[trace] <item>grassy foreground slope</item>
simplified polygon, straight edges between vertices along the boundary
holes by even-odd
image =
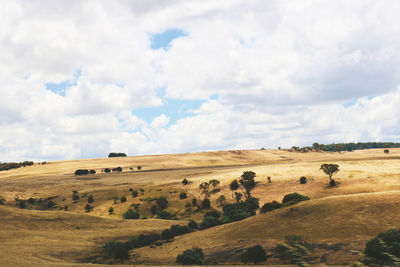
[[[385,155],[381,149],[339,153],[327,152],[314,152],[302,153],[277,150],[225,151],[165,155],[49,162],[45,165],[37,165],[0,172],[0,195],[6,199],[5,206],[0,206],[1,227],[0,232],[0,260],[6,266],[39,266],[80,265],[80,260],[100,251],[104,242],[111,240],[124,240],[144,232],[159,231],[178,223],[185,223],[189,219],[201,220],[203,213],[183,214],[185,203],[190,201],[192,197],[202,198],[198,189],[199,183],[215,178],[221,181],[220,192],[211,195],[212,206],[216,208],[215,201],[220,194],[225,195],[229,202],[233,202],[228,184],[231,180],[240,177],[243,171],[251,170],[257,173],[257,186],[251,193],[260,200],[260,204],[274,200],[280,201],[286,193],[297,192],[309,196],[311,200],[291,207],[256,216],[245,220],[178,237],[172,242],[155,249],[145,248],[132,251],[142,263],[171,264],[175,262],[176,255],[185,249],[197,246],[205,249],[206,256],[223,261],[237,260],[237,256],[243,248],[253,244],[260,244],[269,250],[288,234],[300,234],[321,245],[316,251],[319,257],[326,254],[326,263],[350,263],[358,259],[366,241],[378,233],[393,227],[399,227],[400,201],[400,149],[390,149],[390,155]],[[169,221],[152,218],[149,209],[153,202],[147,200],[165,195],[170,202],[169,211],[179,215],[180,221]],[[56,207],[46,210],[34,210],[34,206],[23,209],[16,207],[14,199],[16,195],[22,199],[35,198],[50,198],[56,203]],[[340,164],[340,172],[333,177],[340,185],[334,188],[327,188],[328,177],[318,168],[324,162]],[[140,213],[150,219],[144,220],[122,220],[121,215],[133,204],[140,204]],[[80,177],[73,175],[75,169],[96,169],[97,174]],[[87,213],[84,209],[89,194],[94,195],[93,212]],[[123,173],[101,173],[102,168],[123,167]],[[72,204],[71,190],[78,190],[81,198],[77,204]],[[114,196],[127,196],[127,202],[113,205]],[[129,188],[144,190],[135,199],[130,195]],[[303,175],[310,179],[306,185],[300,185],[298,179]],[[180,200],[178,194],[183,191],[188,193],[188,200]],[[193,182],[185,187],[180,183],[184,177]],[[114,207],[114,214],[108,215],[108,207]],[[272,184],[267,183],[267,176],[272,176]],[[142,171],[137,171],[137,166],[142,166]],[[66,204],[69,211],[62,211]],[[276,263],[273,258],[268,263]]]

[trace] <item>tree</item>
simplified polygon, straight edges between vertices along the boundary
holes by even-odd
[[[185,178],[182,180],[182,184],[185,185],[189,184],[189,181]]]
[[[78,191],[75,190],[71,192],[73,193],[72,198],[74,204],[78,202],[79,198],[79,194]]]
[[[169,229],[164,229],[166,230],[163,230],[161,234],[161,238],[162,240],[166,240],[168,241],[174,238],[174,236],[175,236],[173,231]]]
[[[226,199],[227,198],[223,195],[220,195],[216,200],[217,206],[219,207],[223,207],[225,203]]]
[[[245,202],[247,204],[248,210],[250,214],[250,215],[254,215],[256,214],[256,210],[260,209],[259,208],[259,203],[258,199],[253,197],[249,197]]]
[[[128,211],[123,214],[123,219],[139,219],[139,213],[134,211],[130,209]]]
[[[85,211],[88,212],[89,212],[93,209],[92,208],[88,203],[85,207]]]
[[[138,196],[138,191],[134,190],[132,191],[132,195],[134,198]]]
[[[107,258],[112,258],[117,259],[122,261],[129,258],[129,250],[125,244],[121,242],[114,242],[114,241],[106,244],[105,249],[105,254]]]
[[[157,206],[156,205],[152,205],[151,210],[151,212],[153,215],[157,213]]]
[[[111,169],[109,168],[105,168],[104,171],[106,173],[110,173],[111,171]]]
[[[304,176],[300,177],[300,181],[299,179],[300,184],[306,184],[307,182],[307,178]]]
[[[202,265],[204,262],[204,255],[201,249],[199,248],[194,248],[192,249],[188,249],[184,251],[183,252],[183,253],[178,255],[176,259],[176,262],[180,264],[187,265]]]
[[[273,202],[265,203],[260,210],[260,213],[264,213],[272,211],[276,209],[278,209],[282,207],[282,204],[276,201],[271,201]]]
[[[240,261],[241,261],[245,263],[254,262],[254,264],[257,264],[258,262],[262,262],[267,260],[267,258],[265,250],[260,245],[256,245],[254,246],[246,249],[246,250],[240,257]]]
[[[220,184],[220,181],[216,179],[213,179],[209,181],[209,185],[213,186],[213,191],[215,191],[217,186]]]
[[[0,196],[0,205],[4,205],[5,200],[6,201],[4,197]]]
[[[235,196],[236,202],[239,202],[241,199],[243,195],[239,192],[235,192]]]
[[[137,170],[140,171],[142,168],[142,166],[137,166]]]
[[[246,192],[246,198],[250,198],[251,196],[250,191],[254,188],[256,184],[254,179],[256,175],[257,174],[251,171],[246,171],[241,175],[241,180],[240,178],[239,182],[244,188]]]
[[[111,152],[111,154],[110,152],[108,156],[109,158],[112,157],[125,157],[127,156],[126,153],[116,152]]]
[[[112,213],[113,215],[114,210],[113,207],[110,207],[108,211],[110,216]]]
[[[186,199],[187,197],[187,193],[185,192],[181,192],[179,196],[180,199]]]
[[[326,164],[322,164],[320,168],[322,170],[329,176],[331,186],[332,184],[331,180],[332,182],[333,180],[333,186],[335,183],[333,179],[332,180],[332,176],[338,172],[339,170],[339,165],[335,164],[330,164],[324,163]]]
[[[206,209],[210,208],[210,204],[211,204],[210,200],[207,198],[205,198],[201,203],[201,205],[202,209]]]
[[[389,154],[389,149],[385,149],[384,152],[385,154]]]
[[[209,185],[210,187],[209,183],[205,182],[201,183],[199,186],[200,191],[201,189],[201,194],[205,194],[207,198],[210,195],[209,190]]]
[[[188,227],[192,229],[198,229],[198,225],[196,221],[192,220],[190,220],[189,224],[188,222]]]
[[[165,198],[167,197],[161,196],[163,197],[159,197],[156,201],[156,205],[157,204],[159,210],[163,210],[167,208],[168,207],[168,203],[169,203],[167,199]]]
[[[88,198],[88,203],[93,203],[94,202],[94,198],[93,195],[89,195]]]
[[[125,196],[122,196],[120,199],[121,204],[122,203],[126,202],[126,200],[127,200]]]
[[[192,200],[192,205],[193,207],[197,206],[197,200],[198,199],[194,198]]]
[[[233,197],[234,190],[235,191],[239,188],[239,184],[237,180],[236,179],[234,180],[230,183],[230,189],[232,192],[232,199]]]

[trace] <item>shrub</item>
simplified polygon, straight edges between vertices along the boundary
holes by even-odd
[[[129,192],[132,192],[134,190],[131,188],[129,188]]]
[[[167,199],[165,198],[167,197],[161,196],[163,197],[159,197],[156,201],[156,205],[157,204],[159,210],[163,210],[167,208],[168,207],[168,203],[169,203]]]
[[[111,171],[111,169],[107,168],[105,168],[104,171],[106,173],[110,173]]]
[[[307,178],[304,176],[300,177],[300,181],[299,179],[300,184],[306,184],[307,182]]]
[[[122,196],[120,199],[121,204],[122,203],[126,202],[126,200],[127,200],[125,196]]]
[[[171,214],[170,212],[164,210],[162,211],[157,212],[157,218],[161,219],[174,220],[176,219],[176,215],[175,214]]]
[[[112,241],[114,242],[108,242],[105,246],[105,255],[107,258],[111,258],[120,260],[122,261],[129,258],[129,250],[125,243],[120,242],[116,242]]]
[[[140,171],[142,168],[142,166],[137,166],[138,171]]]
[[[209,199],[207,198],[205,198],[201,203],[201,207],[202,209],[206,209],[210,208],[211,204],[210,206],[211,203]]]
[[[108,209],[109,215],[113,214],[114,210],[113,207],[111,207]]]
[[[264,213],[272,211],[276,209],[278,209],[282,207],[282,204],[276,201],[271,201],[273,202],[266,203],[263,205],[260,211],[260,213]]]
[[[169,229],[166,229],[162,231],[161,235],[161,239],[164,240],[168,240],[166,241],[173,239],[174,237],[175,236],[173,231]]]
[[[85,211],[88,212],[89,212],[93,209],[92,208],[88,203],[85,207]]]
[[[93,195],[89,195],[88,198],[88,203],[93,203],[94,202],[94,198]]]
[[[192,200],[192,205],[193,207],[197,206],[197,200],[198,199],[194,198]]]
[[[176,259],[176,261],[178,264],[189,265],[202,265],[204,262],[204,255],[201,249],[199,248],[192,248],[194,249],[190,249],[183,251],[183,253],[178,255]]]
[[[194,230],[194,229],[198,229],[198,225],[196,221],[192,220],[190,220],[189,224],[188,222],[188,227],[189,227]]]
[[[134,198],[138,196],[138,191],[134,190],[133,192],[132,190],[132,195]]]
[[[126,153],[116,152],[111,152],[111,154],[110,152],[108,156],[109,158],[112,157],[125,157],[127,156]]]
[[[126,219],[139,219],[139,213],[134,211],[130,209],[128,211],[123,214],[123,218]]]
[[[204,229],[216,226],[221,224],[220,219],[219,221],[219,216],[217,217],[210,215],[206,214],[203,219],[201,223],[200,224],[200,229]]]
[[[189,184],[189,181],[185,178],[182,180],[182,184],[185,185]]]
[[[122,168],[120,167],[115,167],[117,168],[113,168],[112,171],[115,172],[122,172]]]
[[[157,213],[157,206],[155,205],[154,204],[151,208],[151,212],[153,215]]]
[[[299,203],[299,202],[309,200],[310,198],[308,197],[295,192],[293,193],[292,193],[285,195],[282,201],[282,206],[285,207]]]
[[[192,232],[194,230],[188,226],[177,225],[172,225],[174,226],[171,226],[170,230],[175,234],[173,235],[177,236]]]
[[[94,170],[90,170],[89,173],[92,174],[96,174],[96,171]]]
[[[74,174],[77,175],[85,175],[89,174],[89,170],[85,169],[80,169],[76,170]]]
[[[255,245],[255,246],[248,248],[246,250],[240,257],[240,261],[241,261],[245,263],[254,262],[254,264],[257,264],[258,262],[262,262],[267,260],[267,258],[265,250],[259,245]]]
[[[331,181],[330,179],[329,185],[332,187],[336,185],[336,183],[334,179],[332,179]]]
[[[187,197],[187,193],[185,192],[181,192],[179,196],[180,199],[186,199]]]

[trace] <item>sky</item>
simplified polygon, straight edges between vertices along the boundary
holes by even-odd
[[[243,0],[130,0],[102,1],[2,0],[0,4],[0,161],[53,160],[106,157],[109,152],[124,152],[131,155],[174,153],[219,150],[272,148],[310,145],[314,142],[324,143],[378,141],[400,142],[400,1],[343,0],[339,1],[289,0],[285,1]]]

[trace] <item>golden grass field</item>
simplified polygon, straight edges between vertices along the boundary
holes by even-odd
[[[174,264],[177,255],[187,248],[201,247],[207,257],[212,257],[227,264],[237,263],[237,253],[247,246],[258,244],[269,250],[289,234],[301,234],[318,245],[314,253],[324,257],[327,264],[349,264],[361,258],[366,241],[380,232],[400,226],[400,149],[390,149],[390,155],[385,155],[381,149],[348,152],[290,152],[286,150],[257,150],[209,152],[116,158],[108,158],[49,162],[45,165],[37,164],[27,167],[0,172],[0,195],[6,199],[5,205],[0,206],[0,266],[86,266],[81,261],[99,252],[105,242],[112,240],[125,240],[145,232],[158,232],[175,224],[186,224],[190,218],[200,222],[204,213],[185,214],[185,204],[195,197],[201,198],[198,187],[201,182],[215,178],[221,181],[220,192],[211,195],[212,206],[216,208],[215,199],[222,194],[233,203],[229,183],[248,170],[256,172],[257,187],[251,193],[260,200],[260,204],[274,200],[280,201],[286,193],[297,192],[308,196],[312,199],[293,206],[254,216],[245,220],[223,225],[177,237],[173,241],[156,248],[145,247],[131,251],[134,260],[126,263],[159,264]],[[165,195],[171,204],[167,210],[178,214],[179,221],[154,219],[150,212],[151,203],[147,199]],[[50,197],[58,206],[47,210],[37,210],[34,205],[21,209],[16,206],[15,195],[21,199]],[[319,168],[322,163],[338,163],[341,170],[333,177],[340,185],[333,188],[327,187],[329,179]],[[142,220],[122,220],[122,214],[134,203],[140,204],[140,214],[149,218]],[[73,175],[75,169],[96,169],[97,174],[80,177]],[[93,212],[85,212],[84,207],[87,203],[85,195],[94,195]],[[105,174],[100,171],[105,168],[121,166],[124,172]],[[72,190],[78,190],[82,199],[76,204],[72,204]],[[144,193],[133,199],[128,189],[143,189]],[[128,202],[113,204],[113,196],[126,196]],[[299,184],[299,176],[306,176],[310,181],[304,185]],[[188,192],[188,199],[179,201],[179,192]],[[186,178],[193,183],[186,186],[181,185],[182,178]],[[277,259],[270,258],[266,264],[280,264]],[[108,215],[109,206],[114,208],[114,215]],[[142,166],[142,170],[138,172],[136,166]],[[273,183],[266,182],[269,175]],[[66,204],[69,210],[62,209]]]

